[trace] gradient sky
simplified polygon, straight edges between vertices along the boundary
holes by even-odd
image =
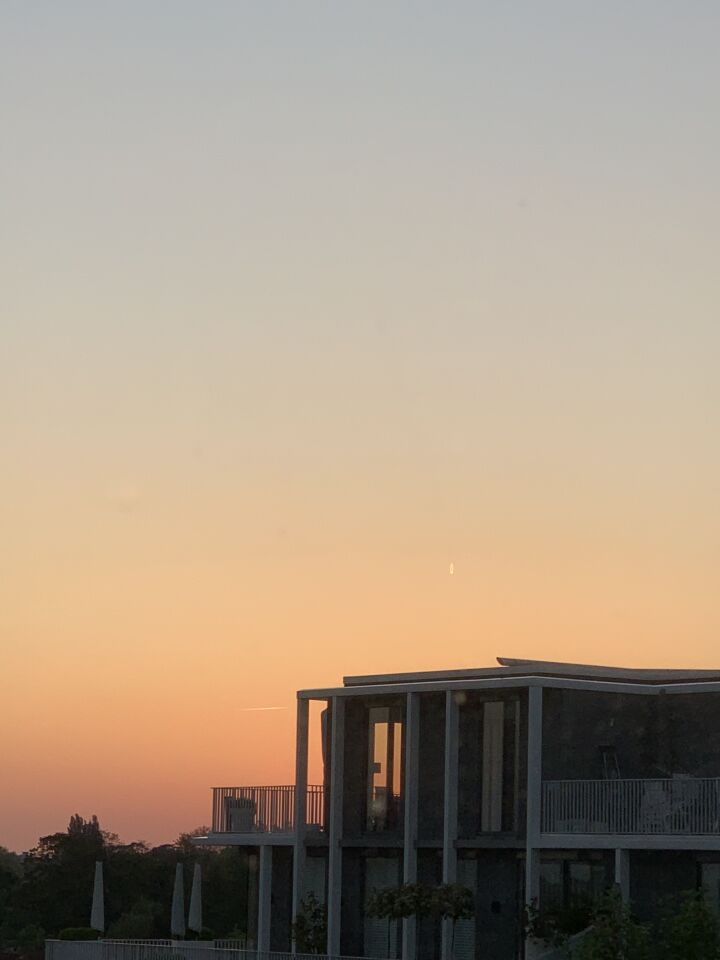
[[[23,850],[79,812],[129,840],[168,841],[210,819],[210,785],[293,782],[295,689],[336,684],[344,673],[488,665],[497,654],[637,665],[718,666],[720,542],[719,327],[720,7],[715,1],[378,2],[125,0],[113,3],[4,0],[0,10],[0,697],[0,844]]]

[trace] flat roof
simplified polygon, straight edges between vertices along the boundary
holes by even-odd
[[[531,677],[558,677],[585,680],[605,680],[619,682],[664,685],[697,681],[720,681],[720,669],[693,669],[633,668],[498,657],[498,666],[487,667],[358,676],[345,676],[342,681],[345,687],[364,687],[378,685],[388,685],[482,679],[507,678],[514,676]]]

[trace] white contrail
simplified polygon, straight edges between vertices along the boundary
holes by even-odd
[[[288,708],[285,706],[257,706],[255,707],[250,707],[240,708],[241,712],[268,711],[272,711],[285,710]]]

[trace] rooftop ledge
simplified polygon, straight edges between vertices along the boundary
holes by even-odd
[[[498,666],[449,670],[355,676],[347,676],[343,678],[344,687],[350,687],[443,681],[488,679],[517,676],[530,677],[561,677],[582,680],[604,680],[620,682],[634,682],[661,685],[697,681],[720,681],[720,669],[688,669],[632,668],[498,657]]]

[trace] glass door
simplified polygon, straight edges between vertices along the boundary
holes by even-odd
[[[403,731],[401,707],[374,707],[369,709],[367,824],[367,829],[372,832],[396,829],[399,825],[402,775]]]

